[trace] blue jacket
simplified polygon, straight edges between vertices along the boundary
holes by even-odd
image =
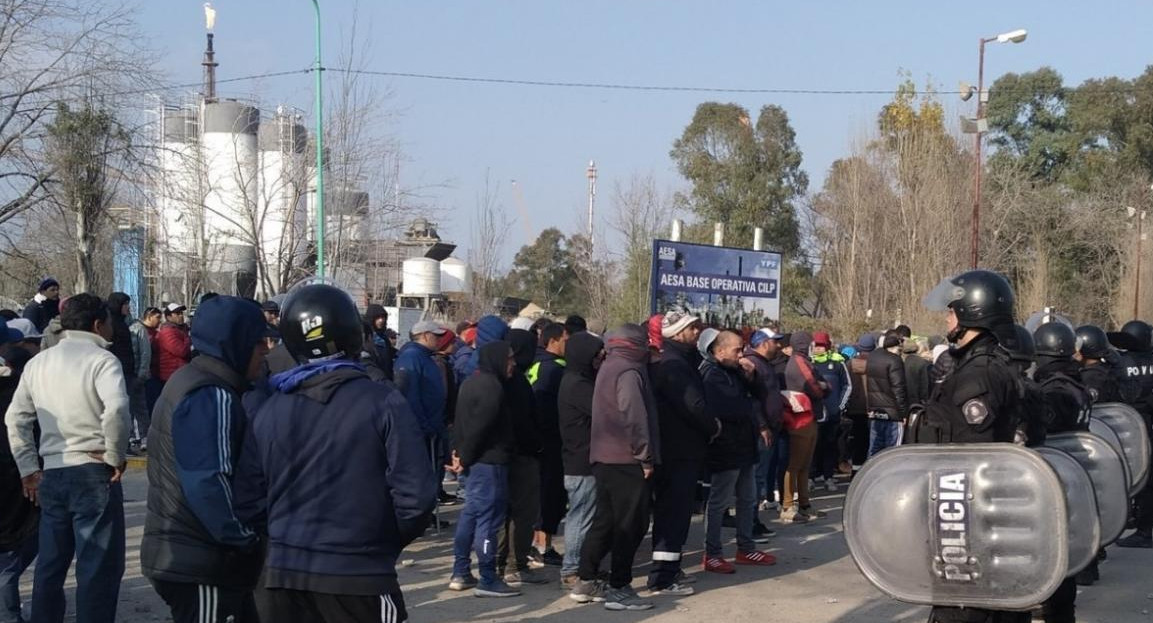
[[[395,383],[408,402],[424,434],[429,436],[445,432],[445,408],[447,400],[447,392],[444,375],[436,364],[432,350],[414,341],[410,341],[401,348],[394,365]]]
[[[270,377],[273,392],[251,419],[237,475],[237,510],[247,523],[267,526],[268,554],[265,569],[267,587],[353,595],[379,595],[397,588],[395,563],[403,548],[423,532],[436,502],[437,482],[427,445],[415,417],[400,393],[393,386],[372,381],[362,367],[347,360],[304,365]]]
[[[822,355],[812,355],[811,359],[814,372],[819,374],[829,385],[829,390],[824,399],[824,417],[817,421],[837,422],[846,406],[852,391],[852,385],[851,376],[848,371],[847,360],[841,355],[837,353],[826,353]]]
[[[457,384],[461,384],[478,369],[479,349],[487,344],[506,339],[510,327],[499,317],[492,315],[482,317],[478,322],[475,348],[466,364],[462,366],[456,379]]]

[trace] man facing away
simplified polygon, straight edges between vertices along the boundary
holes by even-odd
[[[116,617],[117,602],[125,563],[125,525],[121,479],[125,468],[128,438],[129,404],[121,363],[108,349],[112,331],[108,311],[102,299],[89,293],[70,297],[61,318],[65,338],[55,347],[36,356],[28,364],[5,417],[11,448],[22,478],[26,495],[41,506],[39,558],[35,573],[32,607],[38,622],[59,623],[64,620],[66,605],[64,583],[75,555],[76,561],[76,623],[112,623]],[[40,426],[39,458],[33,430]]]

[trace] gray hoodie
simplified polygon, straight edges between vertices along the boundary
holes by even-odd
[[[648,373],[649,353],[646,330],[637,324],[626,324],[607,334],[605,342],[606,358],[598,373],[594,389],[590,447],[590,463],[620,465],[640,464],[649,467],[660,462],[658,419]]]

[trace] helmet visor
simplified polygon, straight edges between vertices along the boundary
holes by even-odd
[[[940,282],[928,293],[922,298],[922,303],[925,308],[931,311],[946,311],[952,303],[963,298],[965,294],[964,288],[954,283],[952,277],[947,277]]]
[[[1043,311],[1038,311],[1029,316],[1024,325],[1030,333],[1035,333],[1041,325],[1051,322],[1056,322],[1064,324],[1070,328],[1075,330],[1074,324],[1067,318],[1054,312],[1047,313]]]

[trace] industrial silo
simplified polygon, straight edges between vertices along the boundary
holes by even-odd
[[[186,298],[199,270],[198,260],[203,231],[203,215],[202,208],[204,191],[198,111],[193,108],[162,106],[160,110],[160,121],[157,159],[160,173],[156,190],[157,213],[152,235],[158,272],[155,287],[157,296],[169,298]]]
[[[237,101],[207,101],[203,104],[202,125],[202,145],[208,185],[204,201],[205,261],[207,268],[206,287],[222,294],[252,296],[257,280],[256,242],[257,238],[258,172],[258,142],[259,112],[256,108]]]
[[[472,294],[472,272],[470,266],[462,260],[453,257],[449,257],[440,262],[441,282],[441,290],[443,293]]]
[[[258,226],[260,233],[260,274],[259,288],[265,297],[277,293],[291,276],[284,273],[301,265],[308,254],[306,235],[308,228],[305,200],[308,174],[305,163],[307,132],[297,116],[278,109],[276,116],[262,123],[258,133],[259,161]]]
[[[441,295],[441,273],[440,262],[430,258],[412,258],[405,260],[402,264],[402,276],[401,291],[403,296],[422,297],[437,296]]]

